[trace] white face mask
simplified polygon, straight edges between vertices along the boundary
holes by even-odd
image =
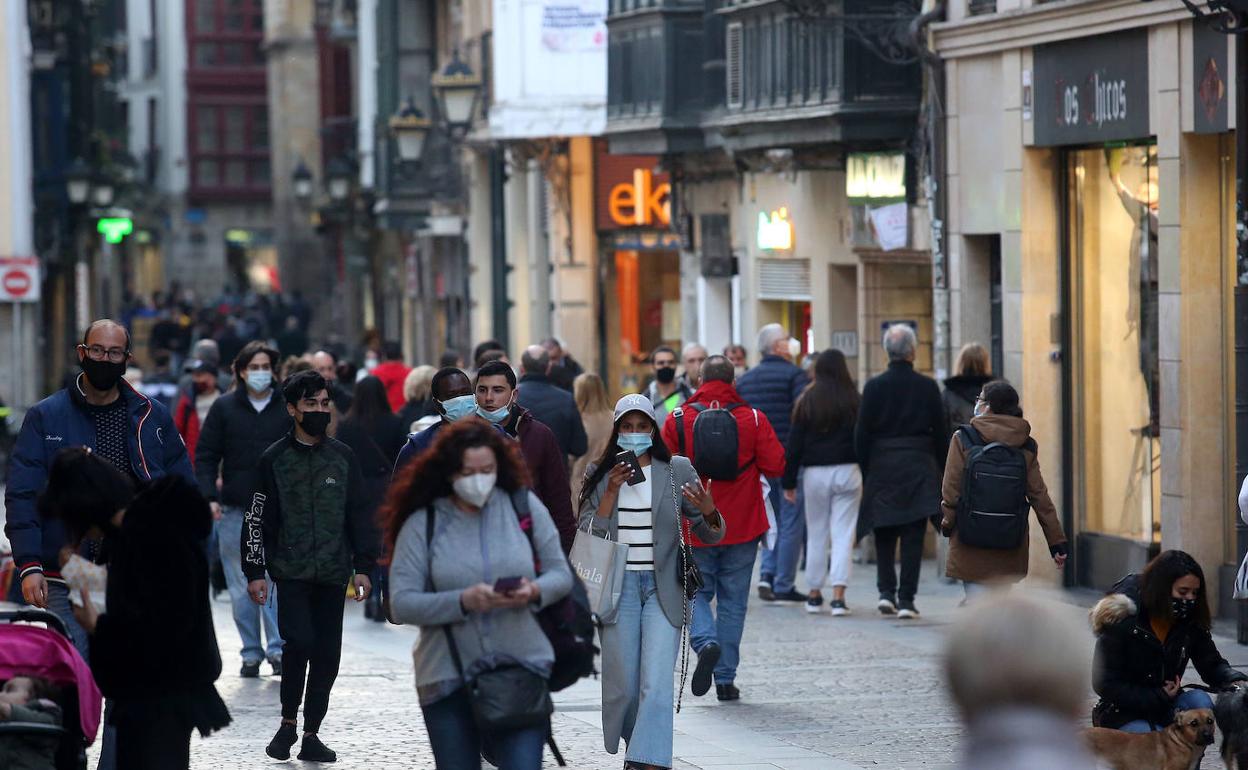
[[[466,502],[475,507],[480,508],[485,504],[496,485],[497,472],[475,474],[459,477],[453,481],[453,488],[456,495]]]

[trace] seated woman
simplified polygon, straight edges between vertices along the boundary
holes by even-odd
[[[1196,560],[1184,551],[1170,550],[1157,555],[1141,573],[1125,577],[1091,610],[1092,627],[1097,638],[1094,663],[1093,688],[1102,698],[1093,711],[1093,723],[1098,726],[1140,733],[1161,730],[1170,724],[1177,710],[1213,707],[1209,693],[1197,690],[1182,691],[1181,682],[1190,659],[1206,685],[1215,689],[1248,679],[1247,675],[1232,668],[1218,651],[1211,636],[1211,618],[1203,572]]]

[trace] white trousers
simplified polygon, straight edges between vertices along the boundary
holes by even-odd
[[[853,547],[862,492],[862,477],[858,464],[805,466],[802,477],[807,532],[806,553],[806,576],[808,591],[821,590],[825,585],[846,586],[850,577]]]

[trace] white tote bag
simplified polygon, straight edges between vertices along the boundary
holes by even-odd
[[[627,561],[629,545],[593,533],[588,525],[578,529],[569,558],[575,572],[585,585],[590,609],[600,624],[610,625],[616,622]]]

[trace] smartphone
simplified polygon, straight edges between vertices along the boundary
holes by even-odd
[[[639,484],[645,481],[645,476],[641,466],[635,453],[630,450],[620,451],[616,456],[616,463],[630,466],[631,474],[627,482],[631,486]]]
[[[355,591],[357,598],[362,599],[364,596],[364,587],[360,585],[355,586]]]
[[[514,592],[520,588],[523,580],[520,576],[515,577],[499,578],[495,583],[493,587],[494,592],[498,594],[508,595]]]

